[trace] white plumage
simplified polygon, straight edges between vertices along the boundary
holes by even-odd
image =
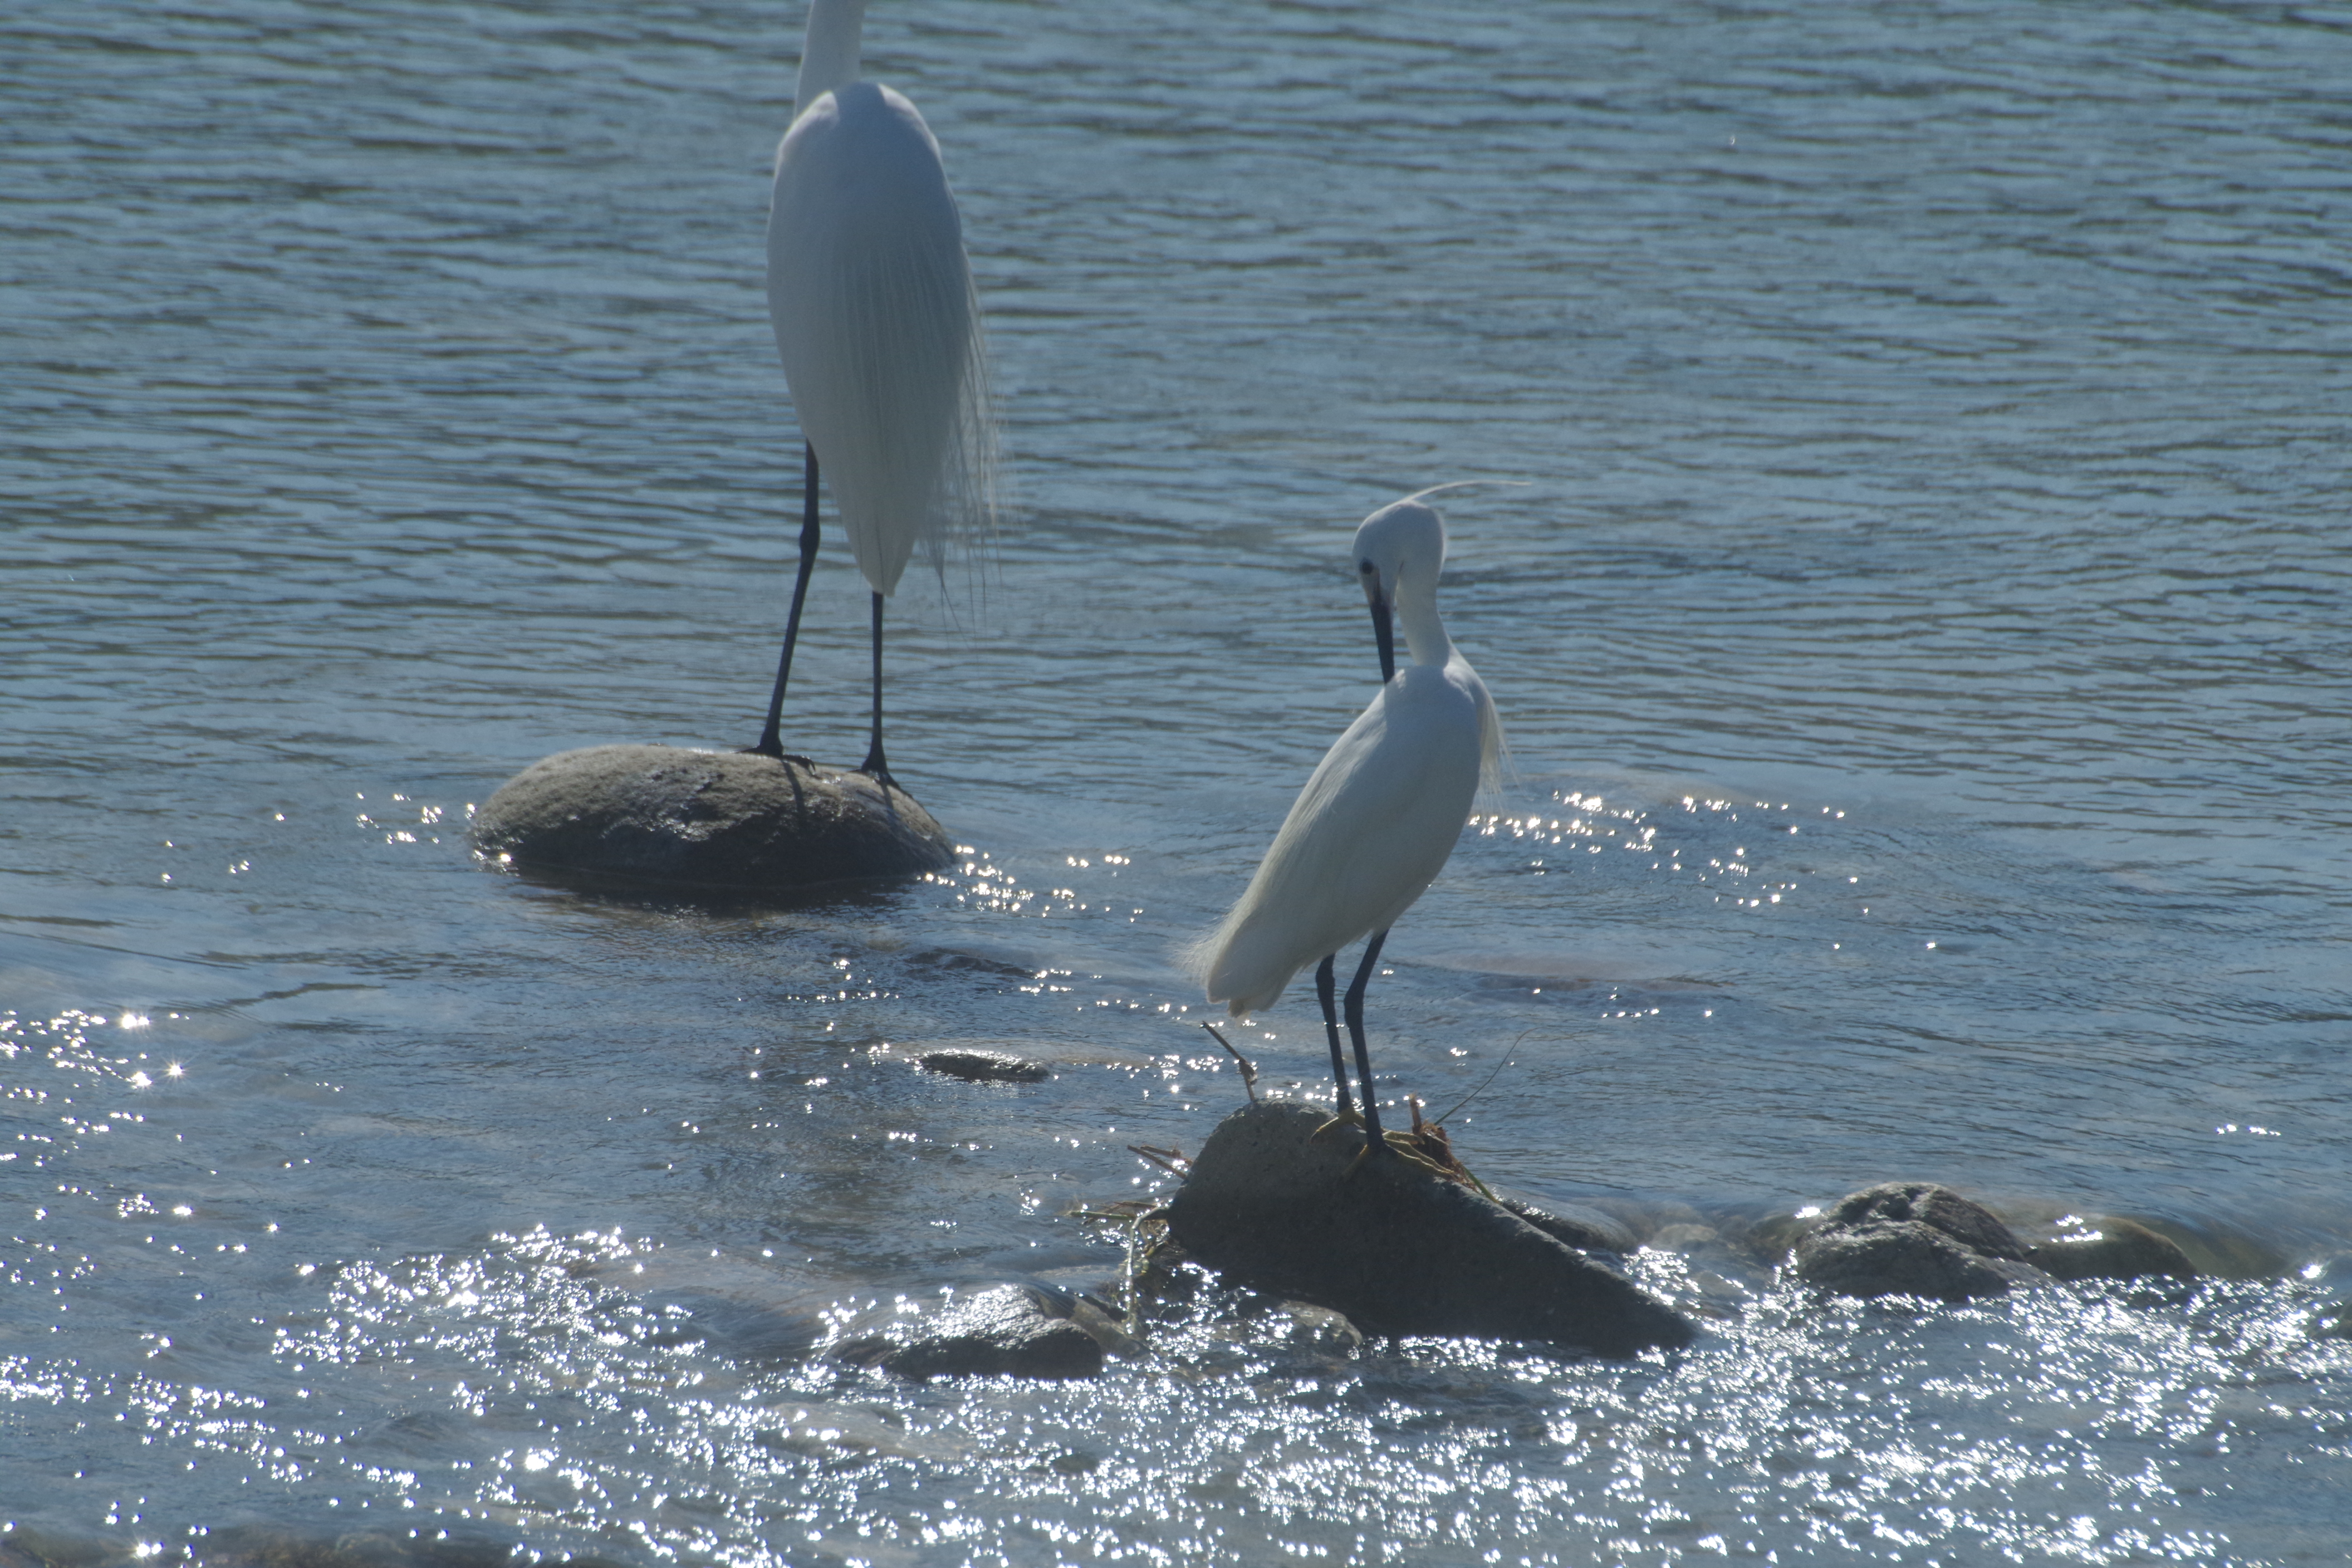
[[[1486,686],[1448,638],[1436,608],[1436,584],[1445,554],[1444,525],[1435,510],[1413,497],[1376,511],[1357,531],[1354,557],[1378,623],[1392,604],[1412,657],[1328,752],[1305,786],[1240,900],[1194,954],[1211,1001],[1225,1001],[1235,1016],[1272,1006],[1295,974],[1359,939],[1385,931],[1415,901],[1444,866],[1465,826],[1481,781],[1491,778],[1500,753],[1501,730]]]
[[[766,726],[754,752],[781,756],[780,715],[817,539],[816,478],[822,472],[872,598],[874,722],[866,769],[887,780],[881,737],[881,608],[919,548],[937,565],[950,539],[984,533],[992,524],[993,434],[978,309],[958,213],[936,142],[914,104],[891,89],[859,79],[864,0],[815,0],[809,15],[793,121],[778,148],[767,240],[767,291],[774,337],[809,454],[800,571]]]
[[[957,531],[984,526],[989,500],[989,418],[978,312],[957,209],[935,140],[912,103],[888,88],[853,79],[826,89],[795,120],[779,150],[768,237],[768,292],[774,335],[803,431],[814,449],[862,572],[874,592],[891,595],[916,547],[934,551]]]

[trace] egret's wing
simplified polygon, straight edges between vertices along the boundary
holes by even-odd
[[[919,544],[936,556],[947,537],[988,525],[992,440],[977,310],[957,212],[935,142],[917,110],[899,94],[869,82],[852,82],[821,97],[790,129],[779,152],[768,237],[771,320],[797,413],[833,492],[861,571],[876,592],[891,593]]]
[[[1442,868],[1465,825],[1480,772],[1481,731],[1474,693],[1433,668],[1415,667],[1381,692],[1327,753],[1297,799],[1244,894],[1201,952],[1209,995],[1244,1013],[1271,1005],[1297,971],[1362,936],[1392,924]]]

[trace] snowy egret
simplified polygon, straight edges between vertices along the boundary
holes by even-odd
[[[957,209],[934,137],[912,103],[891,89],[859,79],[864,0],[814,0],[808,18],[792,123],[778,150],[768,234],[767,289],[773,332],[805,443],[800,561],[779,668],[758,752],[781,756],[781,710],[818,538],[819,463],[871,596],[873,730],[864,771],[887,780],[881,728],[882,607],[919,545],[937,563],[950,536],[984,530],[991,521],[992,433],[980,320]]]
[[[1363,998],[1391,927],[1424,890],[1450,857],[1481,783],[1493,782],[1501,751],[1500,726],[1486,686],[1448,638],[1436,607],[1436,587],[1445,553],[1445,527],[1424,490],[1375,511],[1357,530],[1352,554],[1373,618],[1385,679],[1380,693],[1326,753],[1297,798],[1240,900],[1194,953],[1211,1001],[1225,1001],[1235,1017],[1272,1005],[1300,969],[1314,963],[1341,1112],[1353,1109],[1334,1004],[1336,954],[1359,938],[1368,940],[1346,999],[1346,1016],[1370,1148],[1383,1147],[1363,1027]],[[1391,613],[1402,625],[1412,662],[1392,674]]]

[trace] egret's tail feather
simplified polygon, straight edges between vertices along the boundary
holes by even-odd
[[[1226,1004],[1231,1016],[1243,1017],[1274,1005],[1297,971],[1294,967],[1276,976],[1263,960],[1253,965],[1234,942],[1243,911],[1237,910],[1215,929],[1188,945],[1180,955],[1185,972],[1204,986],[1209,1002]]]

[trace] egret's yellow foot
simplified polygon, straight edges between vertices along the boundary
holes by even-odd
[[[1309,1136],[1308,1142],[1317,1142],[1326,1133],[1338,1126],[1363,1126],[1362,1117],[1357,1112],[1349,1110],[1338,1112],[1334,1117],[1321,1124]]]

